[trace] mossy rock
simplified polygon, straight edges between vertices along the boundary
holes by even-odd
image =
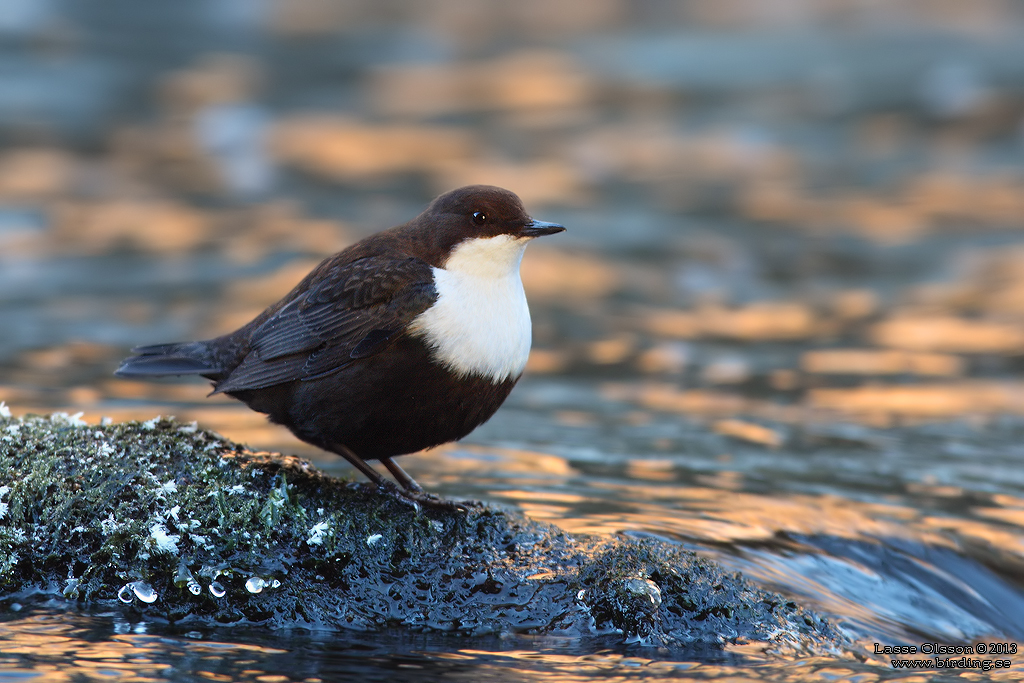
[[[260,624],[270,628],[293,627],[372,630],[393,627],[474,634],[529,633],[582,637],[602,634],[651,645],[717,648],[732,641],[764,641],[768,648],[820,652],[843,644],[842,636],[822,618],[670,543],[647,539],[572,536],[553,527],[483,505],[464,512],[420,508],[370,486],[330,478],[296,457],[260,456],[213,433],[166,419],[98,426],[59,413],[50,417],[0,418],[0,609],[35,595],[56,596],[85,605],[117,606],[148,618],[195,625]]]

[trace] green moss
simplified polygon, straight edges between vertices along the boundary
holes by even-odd
[[[295,457],[260,457],[214,434],[169,420],[94,426],[65,415],[16,419],[0,416],[0,597],[23,600],[30,594],[58,595],[85,603],[105,603],[173,622],[370,629],[392,626],[473,634],[500,632],[556,633],[577,636],[615,633],[633,641],[665,645],[703,643],[715,646],[740,637],[821,650],[842,640],[825,621],[671,544],[647,540],[573,537],[553,527],[486,507],[460,512],[425,510],[368,486],[329,478]],[[152,603],[141,601],[150,587],[158,595]]]

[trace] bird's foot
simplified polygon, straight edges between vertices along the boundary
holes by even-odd
[[[344,445],[334,444],[331,450],[345,458],[381,490],[386,491],[400,500],[417,508],[421,507],[450,512],[465,512],[472,507],[483,507],[478,501],[457,502],[444,499],[427,492],[390,457],[380,457],[380,461],[393,475],[397,483],[387,480],[371,467],[361,458]]]
[[[379,460],[391,473],[398,485],[399,495],[411,502],[430,508],[465,512],[470,507],[482,507],[482,504],[475,501],[457,502],[444,499],[432,494],[428,493],[390,457],[384,457]]]
[[[421,508],[450,512],[467,512],[470,507],[479,507],[483,505],[475,501],[459,502],[442,498],[434,494],[428,493],[422,490],[417,491],[405,489],[385,480],[385,485],[381,487],[397,499],[412,506],[417,509]]]

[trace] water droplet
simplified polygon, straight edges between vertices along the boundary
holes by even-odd
[[[218,598],[222,597],[226,594],[226,590],[221,583],[217,581],[213,581],[208,587],[210,592],[213,596]]]
[[[154,602],[158,599],[158,594],[148,583],[141,581],[137,581],[129,584],[136,598],[145,603],[150,604]]]
[[[176,574],[173,580],[174,585],[179,588],[188,586],[195,581],[194,576],[183,561],[179,566]]]
[[[190,579],[187,584],[189,591],[194,595],[200,595],[202,588],[198,581],[194,579]]]
[[[245,587],[247,591],[253,594],[259,594],[267,584],[265,580],[259,577],[250,577],[245,583]]]
[[[129,604],[134,601],[134,596],[132,590],[132,584],[127,584],[119,590],[117,598],[124,603]]]
[[[281,581],[277,579],[273,579],[270,585],[271,588],[277,588],[281,586]]]

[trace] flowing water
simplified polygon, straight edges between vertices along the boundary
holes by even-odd
[[[1024,13],[1010,3],[624,2],[464,3],[276,2],[12,2],[0,9],[0,397],[15,413],[64,411],[119,420],[174,414],[257,448],[301,454],[337,476],[355,476],[339,458],[320,453],[197,381],[138,383],[114,379],[110,373],[132,345],[214,336],[237,327],[284,293],[325,254],[417,213],[434,194],[471,181],[504,185],[520,194],[534,217],[565,223],[570,232],[532,244],[522,267],[534,320],[534,349],[526,375],[498,415],[462,442],[403,459],[403,466],[433,492],[513,508],[576,533],[653,535],[679,543],[829,616],[855,643],[850,651],[819,657],[769,657],[742,643],[690,657],[607,640],[588,642],[521,636],[477,640],[413,633],[357,634],[179,629],[57,603],[18,605],[0,594],[0,681],[133,680],[575,680],[693,677],[860,681],[960,677],[961,671],[897,669],[877,645],[993,645],[983,659],[1010,661],[1011,670],[974,671],[988,678],[1020,677],[1024,663],[1024,454]]]

